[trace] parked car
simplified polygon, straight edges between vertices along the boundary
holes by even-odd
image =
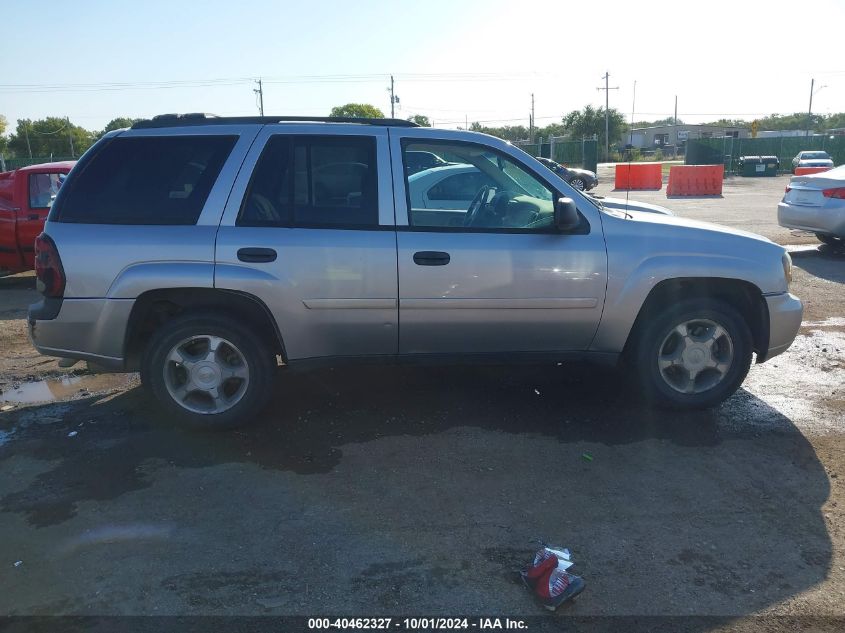
[[[406,153],[405,168],[409,175],[425,170],[437,167],[448,165],[450,163],[432,152],[415,151]]]
[[[360,119],[353,122],[278,118],[208,118],[204,115],[171,115],[137,123],[131,129],[110,132],[88,150],[61,189],[36,244],[37,274],[44,298],[28,310],[32,344],[43,354],[91,361],[117,371],[140,371],[143,384],[169,414],[194,427],[227,427],[249,422],[270,399],[278,367],[306,367],[328,362],[392,361],[591,360],[624,367],[648,402],[676,407],[708,407],[723,401],[741,385],[754,355],[760,363],[788,349],[802,319],[802,302],[790,293],[791,261],[785,249],[764,238],[724,227],[653,213],[629,213],[602,206],[508,142],[472,132],[423,128],[395,119]],[[462,209],[443,210],[417,206],[416,179],[405,171],[408,152],[429,152],[474,166],[483,176],[472,200]],[[347,171],[330,199],[314,195],[314,174],[341,161],[364,165],[353,179]]]
[[[796,168],[801,167],[824,167],[833,168],[834,164],[830,156],[826,151],[800,151],[792,160],[792,172],[794,173]]]
[[[504,173],[493,174],[500,180],[497,182],[473,165],[465,163],[452,163],[408,175],[408,180],[412,206],[418,210],[427,209],[451,210],[455,212],[451,218],[452,225],[458,226],[462,225],[465,212],[479,189],[484,185],[509,189],[514,187],[515,183]],[[672,215],[671,211],[662,206],[616,198],[605,198],[588,193],[590,197],[600,200],[605,207],[635,211],[640,211]]]
[[[598,185],[598,179],[596,173],[585,169],[566,167],[548,158],[537,158],[537,160],[560,176],[576,189],[583,191],[588,191]]]
[[[58,191],[75,162],[69,161],[33,165],[6,172],[0,172],[0,274],[12,274],[34,269],[34,245],[36,237],[42,230],[49,210]]]
[[[782,200],[778,205],[778,223],[786,228],[813,231],[820,241],[838,247],[845,246],[845,165],[828,171],[812,174],[792,177]]]

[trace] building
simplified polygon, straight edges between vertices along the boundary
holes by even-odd
[[[622,145],[630,143],[633,147],[646,150],[650,150],[667,147],[684,147],[687,140],[694,139],[721,137],[750,138],[750,129],[743,127],[700,125],[679,124],[677,125],[666,125],[638,128],[634,128],[633,132],[623,139]]]

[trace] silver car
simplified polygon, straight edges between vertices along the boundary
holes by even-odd
[[[412,173],[408,178],[412,206],[421,209],[457,210],[455,221],[460,223],[468,205],[480,188],[485,185],[511,187],[515,184],[503,173],[495,173],[491,175],[499,179],[499,184],[472,164],[458,163],[451,163]],[[605,208],[609,208],[672,215],[671,211],[658,205],[616,198],[604,198],[588,192],[587,195],[600,201]]]
[[[502,140],[477,133],[417,127],[406,121],[386,119],[213,118],[202,115],[168,115],[107,134],[83,156],[62,187],[36,246],[38,284],[45,298],[29,310],[30,337],[41,354],[93,361],[119,371],[140,371],[142,382],[169,414],[191,426],[228,427],[250,421],[269,399],[277,372],[322,363],[421,360],[497,361],[582,359],[623,366],[649,403],[682,407],[712,407],[731,395],[741,384],[753,359],[760,363],[788,349],[800,326],[803,305],[789,290],[792,263],[783,248],[759,236],[671,216],[614,210],[579,192],[534,159]],[[405,160],[411,152],[431,153],[448,162],[474,166],[484,178],[472,196],[447,210],[427,207]]]
[[[828,171],[802,176],[793,176],[782,200],[778,205],[778,221],[781,226],[792,229],[813,231],[821,242],[836,246],[845,246],[845,165]]]
[[[828,152],[817,150],[812,151],[800,151],[792,160],[792,172],[794,173],[797,167],[818,167],[833,168],[834,164]]]

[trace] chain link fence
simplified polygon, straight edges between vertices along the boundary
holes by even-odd
[[[566,166],[584,168],[595,172],[597,168],[598,146],[598,138],[587,138],[579,140],[573,140],[566,137],[549,137],[545,142],[531,143],[524,141],[519,141],[514,144],[533,156],[549,158]]]
[[[21,157],[7,158],[0,154],[0,171],[11,171],[23,167],[31,165],[54,162],[78,160],[79,157],[63,156],[52,155],[48,156]]]
[[[726,173],[734,173],[739,156],[777,156],[780,162],[779,172],[790,172],[792,167],[791,161],[802,150],[824,150],[830,155],[835,165],[845,164],[845,136],[813,135],[801,137],[786,136],[761,138],[733,138],[729,137],[691,140],[687,143],[685,163],[690,165],[715,164],[724,163]]]

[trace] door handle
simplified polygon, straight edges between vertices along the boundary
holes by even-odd
[[[420,251],[413,254],[413,259],[416,264],[422,266],[436,266],[447,265],[450,261],[450,257],[449,253],[436,251]]]
[[[240,261],[251,263],[267,263],[275,261],[277,258],[277,253],[274,249],[268,248],[262,248],[252,247],[250,248],[242,248],[237,251],[237,256]]]
[[[40,218],[39,214],[35,213],[37,214],[30,214],[27,216],[27,220],[32,221],[40,219]]]

